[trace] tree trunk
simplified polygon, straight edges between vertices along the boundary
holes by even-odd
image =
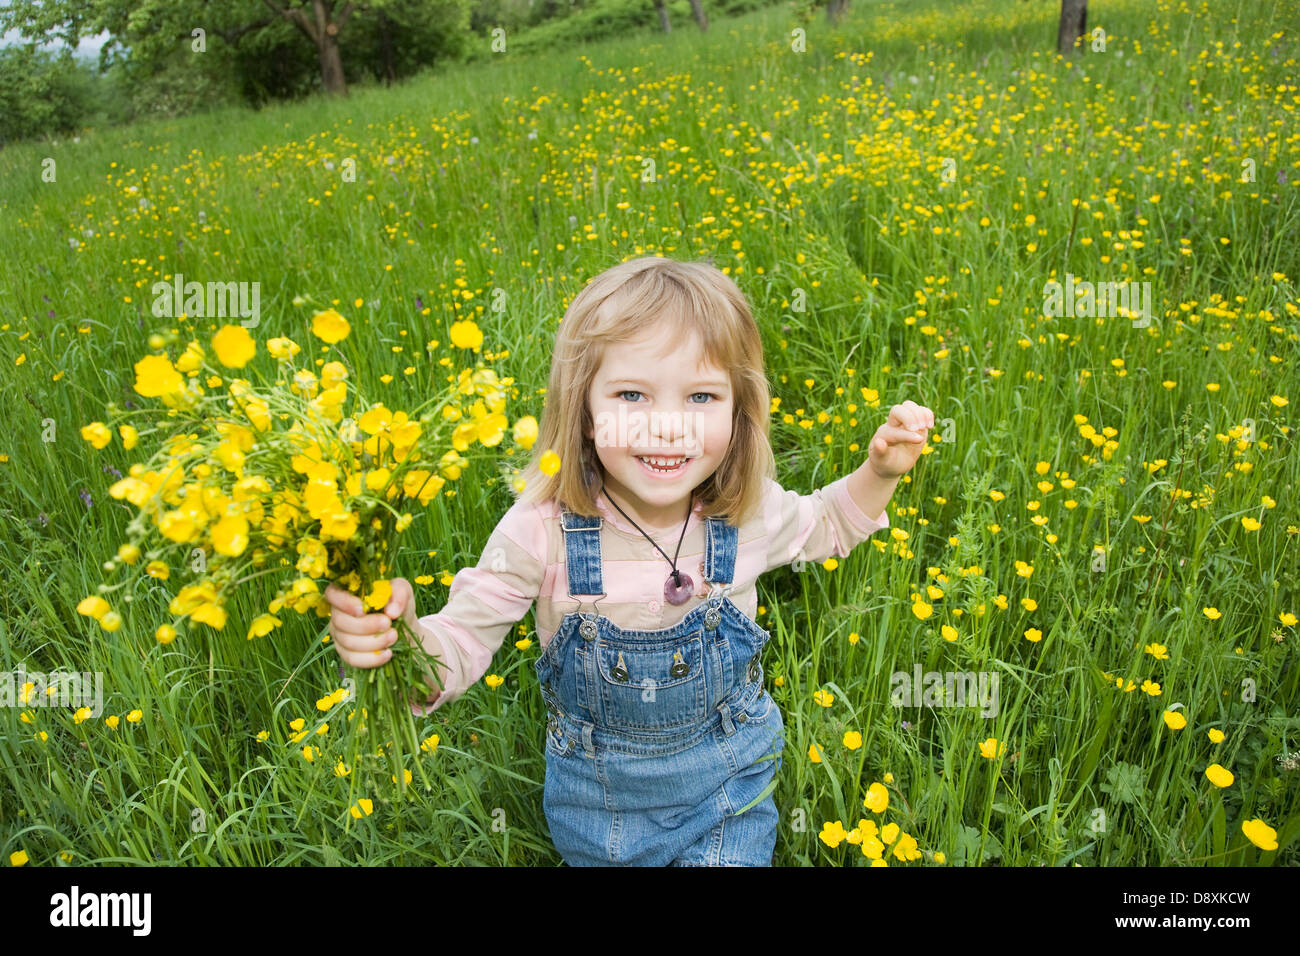
[[[849,5],[849,0],[830,0],[827,7],[827,13],[828,21],[833,25],[838,23],[842,18]]]
[[[309,19],[302,8],[282,6],[280,0],[263,0],[267,7],[275,14],[294,24],[316,47],[321,68],[322,81],[325,89],[332,94],[348,94],[337,37],[356,7],[356,0],[348,0],[335,20],[330,19],[332,2],[327,4],[326,0],[312,0],[313,17]]]
[[[671,32],[671,27],[666,7],[665,0],[656,0],[656,5],[662,30],[666,34]]]
[[[344,95],[348,92],[336,35],[327,30],[321,32],[321,38],[317,45],[324,87],[329,93]]]
[[[391,27],[391,23],[383,11],[379,9],[378,14],[381,48],[385,78],[385,85],[390,87],[395,75],[393,60],[393,49]]]
[[[702,0],[690,0],[693,17],[702,32],[708,31],[708,19],[702,4]]]
[[[1062,55],[1069,55],[1074,52],[1076,40],[1086,34],[1086,25],[1087,0],[1062,0],[1058,31],[1058,52]]]

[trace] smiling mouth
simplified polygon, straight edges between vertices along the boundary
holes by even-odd
[[[682,472],[691,459],[687,457],[645,456],[635,456],[643,467],[655,474],[668,476]]]

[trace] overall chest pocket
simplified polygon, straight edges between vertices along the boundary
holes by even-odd
[[[595,652],[602,721],[612,729],[635,732],[659,731],[685,728],[703,721],[707,715],[704,633],[698,632],[687,637],[658,642],[597,641]]]

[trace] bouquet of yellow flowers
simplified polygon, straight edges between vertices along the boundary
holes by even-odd
[[[228,624],[227,602],[247,581],[267,575],[285,576],[265,611],[247,623],[249,641],[281,627],[283,610],[329,618],[320,579],[360,596],[367,610],[382,611],[391,596],[391,541],[414,520],[409,508],[428,505],[469,463],[463,455],[474,443],[492,448],[507,434],[506,390],[513,382],[488,368],[461,369],[447,387],[407,413],[367,402],[349,384],[349,368],[335,359],[314,371],[294,365],[301,347],[287,337],[270,338],[265,349],[276,362],[275,374],[266,380],[254,377],[257,344],[246,328],[226,324],[211,338],[209,350],[192,340],[174,361],[165,354],[162,336],[150,337],[156,352],[135,363],[134,391],[163,405],[122,413],[113,405],[109,410],[126,450],[151,439],[157,450],[110,487],[110,495],[138,509],[128,527],[128,539],[104,568],[112,574],[144,562],[143,573],[166,582],[175,568],[189,568],[195,576],[176,592],[168,608],[175,619],[156,628],[157,641],[170,644],[186,621],[220,631]],[[339,760],[335,773],[345,777],[356,767],[368,715],[377,714],[381,755],[403,794],[410,779],[403,752],[418,757],[421,747],[407,698],[412,692],[427,697],[426,674],[439,684],[436,663],[400,617],[393,624],[401,635],[388,666],[368,669],[357,687],[346,744],[353,767]],[[111,632],[124,622],[108,599],[124,588],[123,603],[131,601],[129,578],[101,586],[77,608]],[[351,325],[331,308],[313,316],[312,334],[333,346],[347,337]],[[98,420],[82,428],[82,436],[98,449],[112,441],[113,429]],[[536,437],[536,422],[530,416],[515,424],[514,440],[527,448]],[[316,704],[327,713],[353,695],[351,680]],[[482,341],[472,322],[459,322],[452,328],[452,341]],[[307,746],[303,755],[313,762],[318,751]],[[427,790],[429,784],[419,760],[415,762]],[[232,369],[254,378],[228,377]]]

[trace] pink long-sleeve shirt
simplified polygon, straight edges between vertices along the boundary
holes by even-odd
[[[427,706],[412,708],[421,717],[458,698],[487,672],[494,654],[535,601],[537,633],[543,650],[557,631],[564,616],[579,609],[579,601],[568,596],[565,544],[559,505],[553,500],[538,504],[514,503],[491,533],[477,566],[463,568],[454,576],[445,608],[418,620],[433,637],[424,644],[449,669],[441,695],[433,685]],[[873,519],[864,514],[849,494],[846,476],[806,496],[766,479],[761,508],[739,528],[731,601],[752,619],[757,611],[757,579],[763,572],[798,561],[822,562],[833,555],[842,558],[873,533],[890,526],[886,512]],[[599,496],[595,502],[606,522],[601,534],[602,580],[607,596],[599,600],[599,611],[620,628],[644,630],[672,627],[703,601],[709,590],[704,578],[705,522],[699,501],[689,516],[677,565],[695,580],[696,592],[680,606],[664,602],[663,588],[672,566],[632,524]],[[653,537],[669,555],[675,552],[681,528]],[[592,610],[589,599],[583,610]]]

